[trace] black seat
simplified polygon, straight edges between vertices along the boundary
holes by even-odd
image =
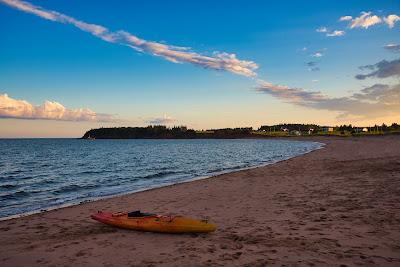
[[[142,217],[153,216],[156,214],[147,213],[143,213],[139,210],[135,211],[133,211],[128,213],[128,217]]]

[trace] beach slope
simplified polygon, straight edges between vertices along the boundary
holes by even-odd
[[[226,265],[233,266],[327,266],[400,266],[400,136],[345,138],[309,138],[326,144],[325,148],[285,161],[268,166],[218,176],[211,178],[93,202],[0,222],[0,235],[1,241],[0,266],[221,266]],[[110,227],[90,219],[90,214],[98,210],[129,211],[138,209],[149,212],[179,214],[202,219],[207,218],[217,225],[217,231],[210,234],[175,235],[138,232]]]

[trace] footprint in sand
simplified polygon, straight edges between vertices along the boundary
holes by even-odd
[[[75,256],[80,257],[87,255],[86,254],[86,252],[82,250],[80,251],[79,252],[75,254]]]

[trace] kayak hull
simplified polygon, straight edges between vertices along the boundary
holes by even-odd
[[[197,220],[180,216],[167,216],[155,215],[140,217],[128,217],[127,213],[98,212],[98,213],[91,215],[91,218],[100,222],[110,225],[122,228],[143,231],[170,233],[205,233],[215,231],[215,226],[205,221]]]

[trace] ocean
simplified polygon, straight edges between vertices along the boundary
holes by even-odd
[[[158,187],[213,176],[219,174],[273,163],[307,153],[321,147],[321,143],[284,140],[240,139],[227,139],[222,140],[210,139],[180,140],[99,140],[63,139],[0,139],[0,218],[5,218],[16,215],[40,211],[56,207],[76,204],[85,201]]]

